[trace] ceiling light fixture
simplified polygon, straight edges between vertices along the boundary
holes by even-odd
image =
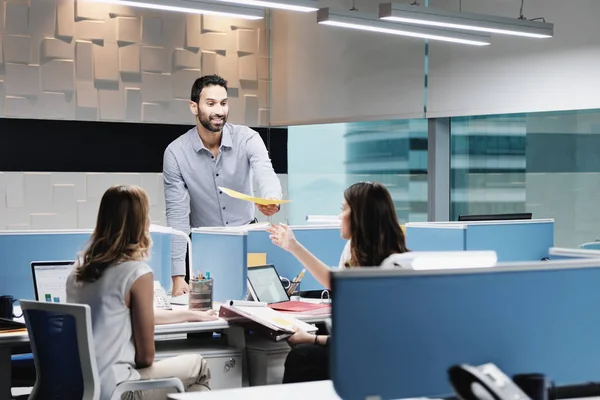
[[[319,0],[275,0],[271,1],[253,0],[218,0],[222,2],[240,4],[277,9],[289,10],[291,11],[308,12],[317,11],[319,7]]]
[[[489,35],[481,33],[461,32],[460,31],[421,27],[413,25],[393,23],[379,20],[373,16],[355,11],[346,11],[332,10],[328,8],[320,8],[317,13],[317,22],[321,24],[342,27],[367,31],[384,33],[419,38],[472,45],[481,46],[489,45],[491,43]]]
[[[254,20],[264,19],[264,10],[250,7],[234,6],[230,6],[215,2],[204,2],[189,0],[145,0],[141,1],[133,0],[86,0],[92,2],[103,3],[160,10],[189,13],[227,17]]]
[[[525,19],[522,15],[518,18],[510,18],[455,11],[449,11],[416,5],[396,3],[381,3],[379,7],[379,18],[383,20],[432,27],[446,28],[511,35],[535,38],[548,38],[553,37],[553,23],[539,22]]]

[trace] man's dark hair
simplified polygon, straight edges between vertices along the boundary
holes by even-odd
[[[203,76],[197,79],[194,83],[192,87],[191,94],[191,101],[199,104],[200,95],[203,89],[203,88],[214,85],[223,87],[227,92],[227,81],[221,77],[215,74],[216,75],[209,75]]]

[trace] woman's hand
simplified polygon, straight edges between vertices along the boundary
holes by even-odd
[[[200,322],[217,320],[218,318],[217,311],[213,309],[205,311],[198,311],[188,310],[189,312],[189,317],[188,321],[191,322]]]
[[[290,345],[293,345],[305,343],[314,343],[315,339],[315,335],[311,334],[308,333],[298,328],[295,328],[295,333],[290,337],[287,340]]]
[[[297,242],[295,237],[291,229],[285,224],[282,223],[278,225],[271,225],[266,229],[268,233],[269,232],[272,243],[278,246],[287,251],[292,251],[297,246]]]

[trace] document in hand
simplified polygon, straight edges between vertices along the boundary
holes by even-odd
[[[250,196],[227,188],[221,187],[217,187],[222,191],[231,197],[261,205],[277,205],[291,202],[289,200],[266,199]]]
[[[262,302],[242,301],[228,301],[220,307],[219,317],[228,320],[229,322],[252,328],[265,334],[272,339],[276,341],[287,338],[293,335],[294,331],[294,327],[312,333],[316,332],[317,328],[287,314],[281,313],[268,307],[266,303]]]

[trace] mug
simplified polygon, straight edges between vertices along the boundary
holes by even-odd
[[[527,373],[523,374],[518,374],[513,376],[513,382],[529,397],[533,400],[555,400],[556,398],[555,387],[554,382],[545,375],[540,373]]]
[[[14,314],[14,302],[16,302],[19,300],[9,295],[0,296],[0,318],[9,319],[18,318],[22,317],[22,313],[18,316]]]

